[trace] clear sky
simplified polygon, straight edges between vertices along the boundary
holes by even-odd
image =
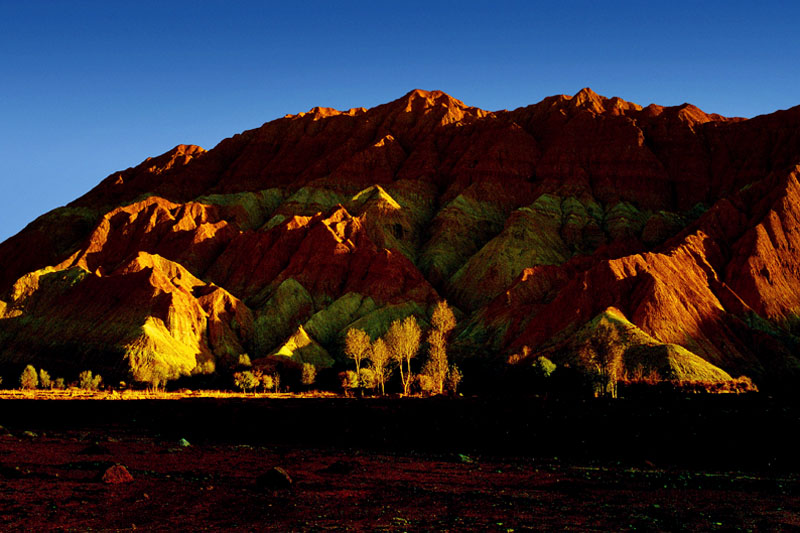
[[[443,90],[466,103],[490,110],[521,107],[553,94],[573,94],[586,85],[605,96],[617,96],[644,105],[693,103],[708,112],[749,117],[800,104],[800,2],[678,1],[601,2],[597,1],[449,2],[236,2],[232,1],[146,2],[0,0],[0,242],[18,231],[34,218],[83,194],[110,173],[131,166],[184,142],[210,148],[224,138],[284,115],[320,105],[338,108],[369,107],[397,98],[414,88]]]

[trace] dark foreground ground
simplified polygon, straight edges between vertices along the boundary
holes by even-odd
[[[0,531],[113,530],[361,531],[686,530],[797,530],[800,526],[800,457],[796,437],[800,424],[799,408],[758,396],[661,399],[657,401],[574,402],[530,400],[333,399],[124,401],[64,401],[0,400],[0,423],[11,433],[0,437]],[[294,477],[291,489],[260,488],[256,478],[276,465]],[[98,480],[103,471],[116,462],[126,466],[135,479],[131,484],[107,485]],[[180,446],[182,437],[192,446]]]

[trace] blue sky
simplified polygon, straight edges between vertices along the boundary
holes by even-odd
[[[800,9],[795,2],[468,2],[306,2],[296,6],[285,2],[147,2],[30,1],[0,0],[0,242],[38,216],[79,196],[115,170],[127,168],[184,142],[210,148],[226,137],[284,115],[320,105],[338,108],[369,107],[395,99],[414,88],[443,90],[466,103],[492,110],[528,105],[552,94],[573,94],[586,85],[606,96],[617,96],[642,104],[676,105],[688,101],[709,112],[748,117],[800,104],[800,34],[796,27]]]

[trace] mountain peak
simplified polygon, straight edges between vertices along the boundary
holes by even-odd
[[[614,114],[623,113],[626,111],[637,111],[643,109],[639,105],[624,100],[618,97],[607,98],[595,92],[590,87],[585,87],[571,97],[566,97],[573,108],[587,109],[599,113],[608,112]]]
[[[439,90],[428,91],[420,89],[414,89],[399,99],[398,102],[405,103],[407,110],[412,111],[410,110],[426,109],[437,106],[443,106],[449,108],[468,108],[463,102]]]
[[[600,113],[605,110],[604,102],[607,100],[588,87],[584,87],[570,99],[570,103],[573,107],[578,108],[590,109],[591,110]]]
[[[573,97],[577,103],[582,103],[590,101],[601,101],[605,99],[588,87],[584,87],[577,93]]]

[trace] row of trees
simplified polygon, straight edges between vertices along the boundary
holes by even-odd
[[[255,370],[246,370],[234,373],[233,376],[234,385],[244,392],[255,390],[260,386],[265,393],[270,390],[278,393],[281,381],[279,372],[271,374],[264,374],[262,370],[257,369]]]
[[[414,316],[409,316],[402,320],[395,320],[384,336],[373,341],[365,331],[358,329],[349,329],[346,335],[344,351],[347,356],[354,361],[355,369],[354,376],[350,371],[343,373],[342,381],[344,388],[380,388],[380,393],[385,395],[385,386],[396,367],[399,371],[403,394],[408,395],[415,382],[423,392],[441,394],[447,391],[455,393],[462,377],[461,373],[457,367],[448,363],[447,346],[448,337],[457,324],[452,310],[444,300],[435,306],[431,321],[431,327],[427,335],[428,357],[419,376],[413,373],[411,361],[417,356],[421,345],[422,331]]]
[[[408,395],[414,385],[423,392],[434,394],[455,393],[462,379],[461,371],[448,361],[447,349],[448,339],[456,325],[455,315],[444,300],[435,306],[427,336],[428,357],[419,373],[415,374],[412,362],[420,351],[423,335],[422,329],[413,315],[393,322],[384,336],[373,341],[365,331],[358,329],[347,330],[344,350],[346,355],[355,362],[355,371],[348,370],[340,374],[340,383],[344,389],[380,389],[380,395],[385,394],[387,384],[397,369],[403,394]],[[233,385],[244,392],[257,390],[279,392],[281,383],[281,374],[277,371],[266,373],[260,369],[254,369],[247,354],[242,354],[238,361],[239,371],[233,373]],[[27,365],[19,379],[22,389],[64,389],[66,385],[63,378],[52,379],[47,371]],[[80,373],[76,386],[86,390],[99,390],[103,378],[87,370]],[[316,382],[317,369],[313,364],[305,363],[300,366],[299,381],[303,386],[310,387]],[[150,385],[155,389],[167,383],[166,373],[154,371]]]
[[[49,373],[45,369],[39,369],[38,373],[34,365],[27,365],[20,376],[19,382],[22,389],[29,390],[38,388],[45,389],[63,389],[67,387],[64,378],[52,379]],[[80,388],[86,390],[98,390],[102,382],[102,378],[99,374],[94,376],[91,370],[85,370],[79,374],[77,385]]]

